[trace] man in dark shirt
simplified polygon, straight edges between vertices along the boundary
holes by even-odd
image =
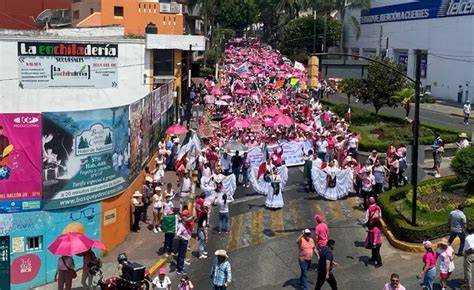
[[[231,159],[232,173],[235,175],[236,179],[236,184],[239,184],[239,177],[243,161],[241,156],[239,156],[239,151],[236,151],[234,156]]]
[[[333,252],[335,241],[331,239],[327,241],[327,245],[323,247],[320,251],[319,255],[320,257],[318,262],[317,271],[318,272],[316,285],[315,289],[320,290],[323,285],[326,280],[330,286],[332,290],[337,290],[337,283],[335,278],[332,272],[333,266],[337,264],[334,261]]]

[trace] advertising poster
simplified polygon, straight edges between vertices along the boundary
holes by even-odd
[[[129,146],[128,121],[129,115],[129,106],[122,106],[113,108],[84,111],[43,113],[42,122],[43,148],[43,193],[44,209],[48,210],[75,206],[89,203],[100,200],[119,194],[128,186]]]
[[[33,42],[18,42],[18,76],[20,80],[19,87],[25,89],[66,88],[110,88],[118,86],[117,82],[118,44],[102,43],[55,43]]]
[[[149,157],[151,118],[151,96],[150,94],[130,105],[130,180],[133,180],[137,176]]]
[[[41,156],[42,152],[41,141],[41,115],[38,113],[14,113],[10,114],[0,114],[0,214],[27,211],[40,210],[42,205],[41,164]]]
[[[152,124],[158,123],[157,122],[160,120],[161,112],[160,91],[159,88],[150,93],[152,94]]]

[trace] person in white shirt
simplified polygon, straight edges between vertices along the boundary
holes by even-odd
[[[167,276],[166,275],[167,272],[165,268],[160,268],[159,271],[159,275],[154,278],[152,282],[153,286],[154,286],[154,290],[171,290],[172,284],[170,278]]]
[[[221,159],[220,160],[220,165],[222,168],[224,172],[224,175],[230,175],[231,171],[231,160],[226,152],[225,151]]]
[[[461,150],[465,148],[469,147],[468,135],[467,134],[463,132],[458,136],[460,140],[456,144],[458,148],[458,150]]]
[[[464,124],[467,125],[469,124],[470,113],[471,109],[471,105],[469,100],[467,100],[464,105],[463,108],[464,120]]]
[[[318,140],[316,144],[318,152],[318,158],[325,162],[327,162],[328,158],[329,157],[327,153],[328,143],[326,139],[326,135],[322,135],[320,139]]]
[[[228,196],[228,195],[224,193],[223,195],[218,194],[214,201],[214,205],[217,205],[219,209],[219,233],[223,232],[228,233],[229,231],[229,203],[230,203],[234,200],[232,196]]]
[[[469,290],[472,290],[472,265],[474,262],[474,230],[472,229],[468,229],[470,230],[467,230],[469,234],[466,236],[465,241],[463,252],[464,252],[464,280],[466,281],[464,287]]]
[[[352,156],[355,159],[357,159],[357,151],[359,142],[355,135],[351,133],[349,138],[348,145],[348,151]]]
[[[189,195],[191,191],[192,187],[191,179],[190,178],[189,173],[185,173],[181,182],[180,195],[180,211],[181,211],[183,207],[188,205],[189,199]]]

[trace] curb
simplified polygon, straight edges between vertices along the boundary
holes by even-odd
[[[390,244],[394,247],[398,249],[406,252],[419,253],[423,253],[426,251],[425,250],[424,246],[420,243],[416,243],[406,242],[398,240],[388,228],[383,220],[382,219],[383,231],[383,232]],[[459,238],[456,238],[451,245],[455,245],[455,246],[459,245],[460,241]],[[435,249],[437,247],[437,243],[438,243],[440,239],[436,239],[432,241]]]
[[[456,113],[451,113],[448,115],[456,117],[464,118],[464,115]],[[473,119],[474,121],[474,115],[470,115],[470,118],[468,119]]]

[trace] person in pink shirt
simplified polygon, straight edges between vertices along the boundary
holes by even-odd
[[[436,274],[436,259],[437,261],[436,253],[433,249],[432,241],[423,241],[423,245],[426,251],[422,258],[424,264],[423,269],[417,276],[418,280],[419,279],[423,278],[423,285],[425,289],[429,290],[433,290],[433,282],[435,278]]]
[[[324,221],[324,217],[320,214],[316,214],[314,218],[317,224],[315,228],[315,237],[316,245],[318,249],[319,250],[326,245],[329,239],[329,230],[327,225]]]
[[[382,226],[380,220],[379,220],[369,229],[366,241],[366,247],[372,250],[372,255],[370,261],[374,262],[377,268],[382,266],[382,259],[380,253],[380,249],[382,245],[382,235],[381,230]]]
[[[381,290],[406,290],[406,288],[400,284],[400,278],[398,274],[394,273],[393,273],[390,278],[390,282],[386,283],[383,289]]]

